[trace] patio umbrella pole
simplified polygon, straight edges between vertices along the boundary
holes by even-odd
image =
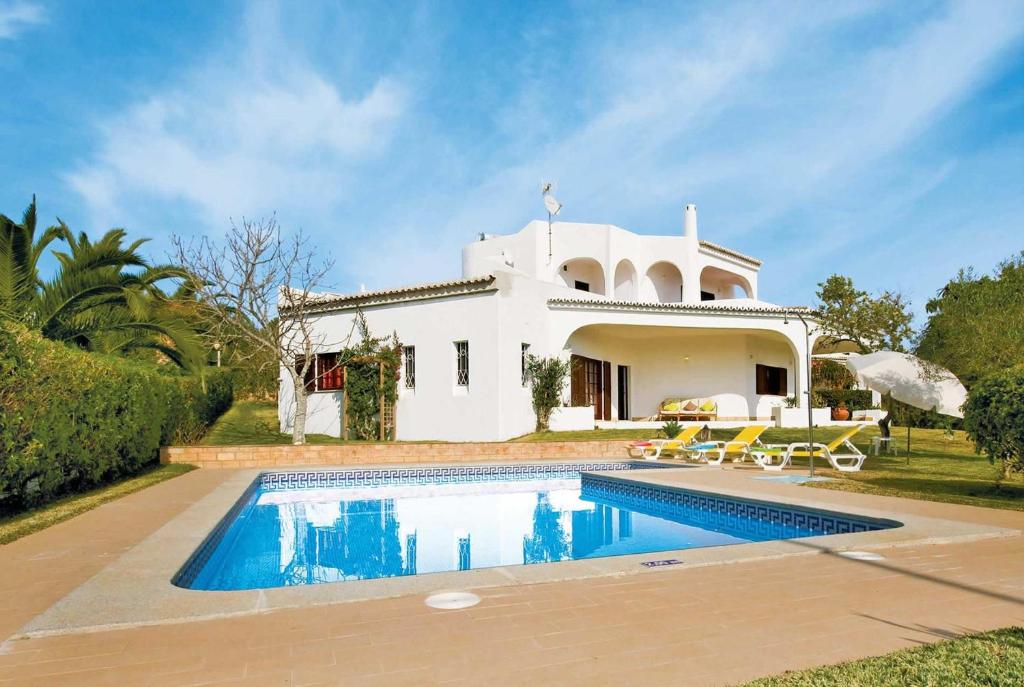
[[[798,317],[805,328],[806,370],[808,427],[809,477],[814,478],[814,459],[813,416],[811,386],[812,358],[810,344],[810,326],[798,310],[793,313]]]

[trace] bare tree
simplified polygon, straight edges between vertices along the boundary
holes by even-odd
[[[337,349],[348,343],[328,341],[326,335],[313,327],[314,315],[324,296],[317,293],[334,262],[311,251],[301,231],[284,237],[275,215],[267,218],[234,222],[220,245],[208,238],[186,241],[176,235],[173,239],[175,257],[190,273],[189,285],[197,300],[197,309],[211,343],[224,344],[237,343],[235,364],[276,365],[290,376],[294,390],[293,443],[304,444],[308,394],[305,381],[316,374],[316,354]]]

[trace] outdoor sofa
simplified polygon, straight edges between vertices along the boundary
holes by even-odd
[[[682,421],[689,420],[715,420],[717,416],[717,402],[710,398],[691,398],[687,399],[677,398],[666,398],[659,406],[657,419]]]

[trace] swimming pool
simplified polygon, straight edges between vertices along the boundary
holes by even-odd
[[[491,567],[541,563],[873,530],[895,526],[892,522],[654,485],[629,479],[630,471],[663,468],[659,464],[641,461],[588,462],[386,469],[329,470],[261,473],[174,578],[175,585],[198,590],[240,590],[382,578]]]

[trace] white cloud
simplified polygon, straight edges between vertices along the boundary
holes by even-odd
[[[46,13],[40,5],[22,0],[15,0],[12,2],[0,3],[0,40],[15,38],[19,35],[33,26],[46,22]]]
[[[321,217],[346,194],[355,168],[387,150],[394,126],[406,109],[407,91],[395,79],[379,78],[366,93],[349,95],[320,71],[297,61],[284,61],[261,52],[268,19],[264,16],[245,34],[248,42],[242,58],[226,65],[216,63],[185,77],[176,86],[151,95],[98,125],[99,143],[95,155],[66,177],[66,182],[86,200],[94,226],[139,223],[139,206],[154,202],[191,204],[205,229],[224,227],[229,216],[256,215],[299,206],[321,211]]]
[[[906,151],[981,87],[1024,31],[1024,4],[956,2],[898,7],[882,3],[757,3],[679,10],[676,17],[641,9],[630,15],[557,28],[553,35],[525,32],[521,45],[494,47],[517,63],[494,66],[495,75],[469,70],[481,83],[469,83],[461,64],[436,61],[431,37],[465,62],[457,37],[429,25],[410,32],[426,43],[405,54],[390,43],[359,60],[370,41],[333,39],[313,67],[275,4],[254,5],[241,24],[237,55],[208,59],[204,67],[143,98],[100,124],[97,152],[67,178],[92,209],[94,226],[139,225],[138,212],[152,201],[199,211],[200,230],[224,226],[227,216],[278,210],[286,227],[298,224],[332,242],[345,289],[364,281],[370,287],[451,277],[459,272],[459,248],[478,232],[511,232],[542,213],[537,185],[542,178],[557,180],[566,220],[612,222],[639,231],[680,231],[684,202],[701,206],[701,236],[769,259],[761,295],[786,301],[807,300],[816,275],[787,268],[796,253],[841,270],[852,245],[887,245],[871,238],[898,223],[919,223],[930,194],[964,168],[955,149],[917,159]],[[323,25],[342,25],[357,39],[368,30],[362,24],[340,20]],[[334,58],[344,69],[323,66]]]
[[[855,198],[856,188],[884,174],[901,179],[899,153],[982,85],[995,62],[1022,37],[1024,4],[954,2],[909,20],[891,16],[887,6],[802,4],[751,5],[707,13],[633,34],[630,40],[594,40],[587,73],[573,75],[584,98],[604,97],[590,114],[555,135],[548,134],[550,121],[536,118],[544,109],[518,99],[522,114],[502,113],[501,127],[529,140],[550,140],[528,152],[510,144],[515,155],[476,186],[452,193],[445,216],[435,216],[437,231],[423,232],[424,218],[390,240],[395,249],[389,260],[415,270],[415,280],[449,276],[457,248],[477,231],[509,232],[542,213],[535,187],[541,178],[556,178],[566,220],[614,222],[638,230],[669,232],[681,229],[683,203],[693,201],[712,211],[702,215],[702,236],[756,252],[749,244],[775,244],[783,251],[803,251],[813,236],[792,233],[792,216],[812,203],[821,209],[842,206],[861,241],[890,227],[880,218],[875,224],[857,224],[857,204],[875,203],[904,212],[950,171],[924,168],[902,179],[905,187],[873,188],[885,197]],[[532,84],[533,89],[559,94],[548,101],[548,111],[573,107],[574,92]],[[360,278],[379,285],[393,274],[378,259]],[[843,246],[817,247],[830,261]],[[873,40],[872,21],[888,27]],[[794,297],[784,279],[776,286]]]

